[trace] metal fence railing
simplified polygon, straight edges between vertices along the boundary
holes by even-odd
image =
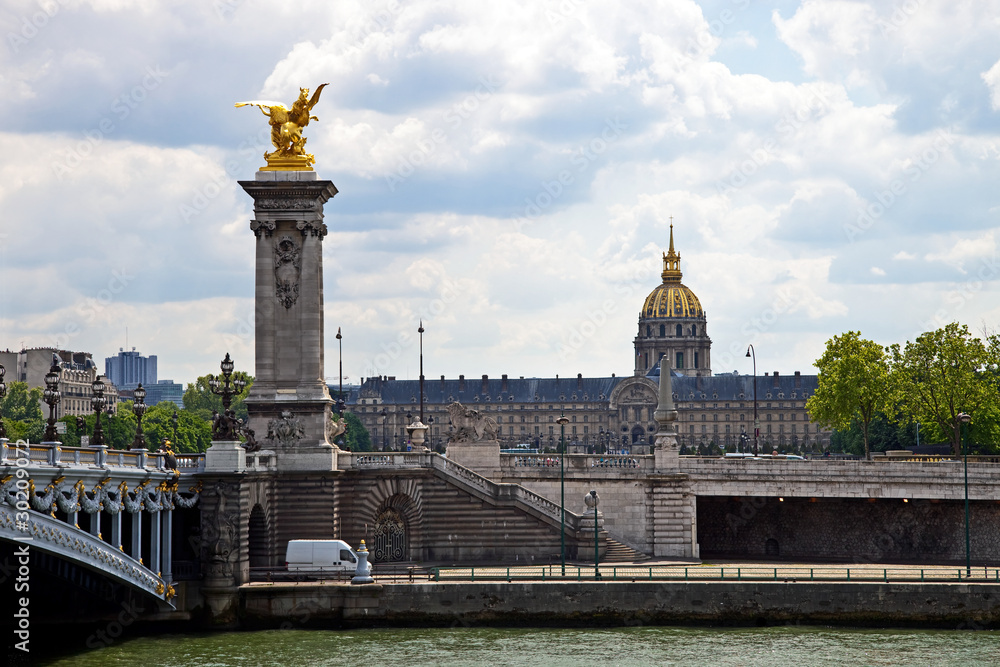
[[[968,574],[965,568],[943,567],[926,568],[906,567],[783,567],[747,566],[719,567],[693,566],[689,567],[669,566],[599,566],[597,577],[593,565],[575,565],[565,567],[565,577],[559,564],[550,566],[429,568],[433,581],[575,581],[595,580],[624,582],[653,581],[673,582],[740,581],[769,581],[789,583],[824,581],[829,582],[888,583],[919,582],[940,583],[957,582],[1000,583],[1000,567],[974,567]]]

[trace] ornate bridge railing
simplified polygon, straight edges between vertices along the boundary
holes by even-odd
[[[132,586],[173,606],[172,599],[175,593],[170,581],[98,537],[46,514],[32,510],[22,511],[5,503],[0,503],[0,539],[26,546],[30,550],[41,550],[100,572],[111,578]]]
[[[53,466],[68,466],[139,468],[150,470],[167,470],[165,455],[158,452],[149,452],[145,450],[118,450],[103,448],[55,446],[46,444],[26,443],[19,447],[7,441],[0,440],[0,466],[12,464],[19,458],[26,458],[30,463],[47,464]],[[204,453],[176,455],[179,470],[183,472],[196,472],[204,468]]]
[[[0,508],[6,515],[7,529],[15,532],[1,534],[4,539],[21,540],[31,526],[39,526],[42,535],[34,539],[82,548],[81,544],[90,544],[89,555],[97,561],[78,560],[101,571],[125,571],[130,562],[148,566],[149,572],[163,573],[158,582],[144,584],[141,577],[135,580],[143,590],[156,589],[155,583],[165,583],[168,587],[156,594],[167,600],[171,581],[172,515],[175,508],[191,508],[198,502],[201,484],[185,474],[166,469],[161,456],[153,456],[144,451],[107,451],[102,448],[70,448],[30,445],[22,441],[15,444],[0,439]],[[199,457],[189,457],[186,473],[197,472]],[[108,557],[107,553],[126,558],[125,565]],[[81,543],[78,533],[89,536],[87,541]],[[52,548],[53,553],[73,554]],[[65,520],[56,519],[57,510]],[[64,532],[53,533],[55,527]]]

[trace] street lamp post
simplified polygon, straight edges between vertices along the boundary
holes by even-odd
[[[7,391],[7,387],[4,382],[5,370],[4,366],[0,363],[0,400],[1,402],[6,395]],[[0,439],[6,440],[7,436],[3,420],[2,412],[0,412]]]
[[[147,447],[142,425],[142,420],[147,407],[144,402],[146,395],[146,391],[140,382],[133,393],[134,400],[133,407],[133,412],[137,418],[137,427],[132,445],[132,449],[146,449]]]
[[[382,418],[382,425],[383,429],[382,434],[382,451],[385,451],[387,444],[387,435],[386,431],[387,421],[387,411],[384,407],[379,414]]]
[[[423,359],[422,342],[424,330],[421,319],[418,329],[419,339],[419,391],[420,395],[419,400],[420,409],[419,414],[419,420],[421,424],[423,424],[424,414],[424,382]]]
[[[92,392],[91,405],[95,415],[95,424],[90,446],[96,448],[105,446],[103,430],[101,423],[101,415],[109,400],[104,396],[105,386],[101,376],[97,376],[92,384]]]
[[[966,551],[967,577],[971,577],[971,550],[970,527],[970,514],[968,484],[968,438],[967,433],[968,425],[971,421],[971,416],[963,411],[958,416],[961,426],[960,436],[963,436],[964,480],[965,510],[965,529]]]
[[[755,355],[755,350],[752,344],[749,344],[746,357],[753,357],[753,381],[754,403],[754,454],[759,454],[759,433],[760,427],[758,415],[757,386],[756,364]]]
[[[556,421],[560,426],[561,441],[560,464],[560,535],[561,557],[561,568],[562,576],[565,576],[565,566],[566,562],[565,551],[565,471],[564,467],[565,449],[565,425],[570,421],[562,414]]]
[[[230,409],[233,397],[241,392],[246,387],[246,382],[241,378],[232,376],[235,365],[227,351],[225,358],[221,363],[222,377],[210,375],[208,381],[212,393],[221,397],[224,409],[223,414],[217,418],[213,429],[213,440],[229,441],[238,439],[238,427],[234,412]]]
[[[46,429],[44,437],[46,443],[59,443],[58,435],[56,429],[55,409],[60,400],[61,395],[58,388],[60,368],[53,362],[49,372],[45,375],[44,380],[46,387],[43,393],[43,400],[49,407],[49,415]]]
[[[335,338],[338,340],[339,368],[339,384],[338,399],[336,404],[338,412],[342,416],[345,403],[343,397],[343,379],[342,356],[342,339],[341,328],[339,327]]]
[[[599,498],[595,489],[589,493],[594,509],[594,557],[595,579],[601,578],[601,574],[599,568],[599,549],[598,526],[598,510]]]

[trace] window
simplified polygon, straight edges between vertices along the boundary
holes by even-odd
[[[676,336],[678,337],[682,337],[682,327],[679,323],[676,326]]]
[[[684,368],[684,357],[683,352],[677,352],[676,355],[676,363],[675,368],[680,369]]]
[[[693,353],[693,366],[695,369],[699,368],[699,354],[697,351]]]
[[[691,330],[691,334],[692,336],[696,336],[697,334],[697,329],[696,325],[692,325]]]
[[[646,327],[646,337],[650,337],[651,335],[651,327],[652,326],[648,325]]]
[[[666,336],[665,329],[665,325],[661,324],[659,328],[660,330],[660,337],[664,337]]]
[[[702,414],[701,417],[701,421],[705,421],[707,420],[707,416],[704,414]]]
[[[340,561],[347,561],[353,563],[357,563],[356,559],[350,550],[342,549],[340,551]]]

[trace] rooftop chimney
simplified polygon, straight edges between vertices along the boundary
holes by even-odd
[[[504,393],[509,393],[508,384],[508,375],[503,373],[502,377],[501,392]]]
[[[801,375],[799,371],[795,371],[794,374],[794,386],[797,390],[801,388]]]
[[[488,385],[488,375],[484,374],[482,377],[482,387],[481,394],[489,394]]]
[[[773,374],[773,387],[777,388],[778,386],[779,388],[779,372],[775,371]]]
[[[578,373],[577,380],[577,388],[578,390],[582,390],[583,386],[582,377],[582,373]]]
[[[460,374],[459,377],[459,392],[464,392],[465,390],[465,381],[464,374]]]

